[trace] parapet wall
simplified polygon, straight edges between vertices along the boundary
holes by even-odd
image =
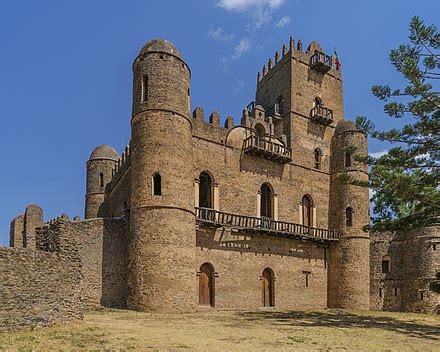
[[[0,331],[32,327],[46,326],[82,318],[81,271],[81,266],[75,239],[70,235],[68,218],[61,218],[56,221],[39,228],[36,233],[40,249],[16,248],[0,248]]]

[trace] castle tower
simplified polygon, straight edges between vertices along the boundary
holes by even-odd
[[[329,219],[329,228],[340,230],[341,234],[340,242],[331,245],[329,256],[328,283],[328,306],[332,308],[353,309],[369,309],[370,274],[369,269],[370,239],[368,234],[361,229],[369,223],[369,193],[368,188],[350,184],[340,178],[344,173],[356,180],[368,181],[368,169],[366,165],[353,159],[354,154],[367,155],[367,140],[365,134],[358,131],[353,121],[340,121],[336,126],[331,148],[331,173]],[[356,147],[355,153],[351,153],[347,147]]]
[[[105,185],[112,180],[112,171],[115,167],[118,159],[118,154],[113,148],[107,145],[100,145],[93,150],[87,163],[86,187],[85,206],[85,219],[108,216],[104,207]]]
[[[130,224],[131,240],[129,251],[128,307],[135,310],[182,311],[191,311],[195,306],[196,299],[195,282],[196,278],[195,259],[195,218],[193,176],[192,123],[189,117],[189,90],[190,70],[173,44],[165,40],[157,39],[149,42],[142,48],[133,65],[133,100],[131,150],[131,177]]]
[[[333,60],[331,56],[325,54],[319,43],[313,41],[303,53],[301,41],[295,48],[295,41],[291,36],[289,48],[284,45],[280,55],[276,53],[274,63],[257,75],[257,86],[255,104],[263,107],[266,112],[266,117],[272,117],[275,137],[278,138],[285,134],[288,146],[292,148],[292,158],[297,163],[307,167],[313,164],[313,149],[320,148],[324,159],[329,157],[331,141],[336,123],[343,118],[343,104],[342,77],[340,68],[333,65]],[[324,167],[325,172],[328,167],[327,163]]]

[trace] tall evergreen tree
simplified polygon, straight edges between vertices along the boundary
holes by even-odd
[[[385,155],[378,157],[354,155],[356,159],[368,163],[371,167],[368,185],[373,191],[372,201],[374,205],[373,209],[371,229],[380,231],[406,229],[439,224],[440,196],[439,192],[440,170],[440,95],[439,91],[440,67],[440,34],[434,25],[427,26],[419,17],[412,17],[409,27],[409,43],[392,50],[389,56],[391,63],[407,82],[405,87],[398,89],[391,88],[387,85],[376,85],[372,87],[372,92],[376,97],[385,102],[384,111],[389,117],[402,120],[402,127],[383,131],[377,130],[372,122],[362,115],[355,120],[359,128],[378,140],[392,143],[393,147]]]

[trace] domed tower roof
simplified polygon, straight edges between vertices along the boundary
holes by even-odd
[[[108,159],[116,161],[118,160],[119,156],[115,149],[112,147],[108,145],[100,145],[95,148],[92,152],[90,156],[89,160],[104,159]]]
[[[348,120],[342,120],[338,122],[335,128],[335,135],[346,132],[351,131],[358,131],[357,127],[354,121]]]
[[[180,52],[177,49],[174,45],[174,44],[167,40],[163,39],[154,39],[146,43],[140,51],[139,55],[142,55],[148,52],[162,52],[170,54],[178,57],[181,58]]]

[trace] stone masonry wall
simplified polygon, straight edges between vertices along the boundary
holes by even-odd
[[[61,219],[50,225],[46,225],[38,230],[37,237],[44,234],[46,238],[56,238],[59,245],[57,251],[47,251],[24,248],[0,248],[0,330],[52,325],[58,323],[82,318],[82,308],[80,284],[81,277],[80,270],[80,262],[75,240],[70,234],[67,219]]]

